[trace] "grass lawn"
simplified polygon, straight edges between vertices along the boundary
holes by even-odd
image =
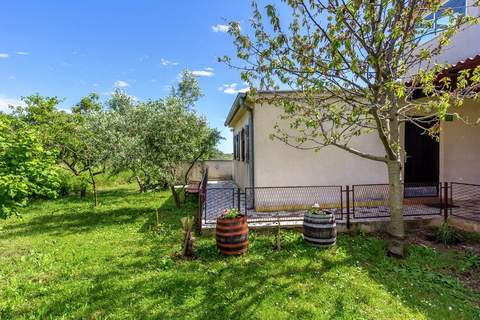
[[[244,257],[235,258],[218,256],[212,235],[197,240],[197,258],[191,261],[179,260],[173,256],[180,244],[179,217],[195,212],[195,203],[191,202],[180,210],[175,209],[168,192],[139,194],[131,186],[120,186],[100,193],[100,206],[94,209],[88,201],[81,201],[73,197],[52,201],[37,201],[24,211],[23,217],[0,222],[0,319],[276,319],[480,319],[480,293],[466,287],[451,274],[469,272],[471,255],[441,252],[418,246],[409,247],[407,259],[401,261],[384,256],[385,242],[374,237],[340,235],[336,247],[323,251],[305,245],[300,234],[290,231],[283,232],[283,250],[279,253],[272,251],[274,237],[264,234],[252,233],[250,250]],[[160,209],[160,225],[155,228],[155,210]]]

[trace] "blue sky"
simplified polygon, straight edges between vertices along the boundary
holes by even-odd
[[[225,139],[219,149],[231,153],[232,145],[230,133],[223,123],[237,91],[245,88],[240,79],[239,73],[217,62],[217,56],[235,55],[231,37],[223,31],[226,20],[236,20],[246,24],[251,13],[250,1],[223,0],[159,1],[121,1],[105,0],[59,1],[17,0],[3,2],[0,17],[0,110],[5,110],[6,105],[18,101],[20,97],[38,92],[42,95],[55,95],[66,99],[61,108],[68,108],[90,92],[101,93],[103,100],[116,87],[121,87],[138,99],[159,98],[167,94],[170,86],[176,83],[179,74],[185,67],[196,73],[205,96],[197,105],[198,112],[208,117],[211,126],[220,128]]]

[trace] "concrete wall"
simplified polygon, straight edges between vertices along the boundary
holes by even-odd
[[[269,186],[304,186],[337,185],[376,183],[387,183],[387,169],[385,164],[362,158],[332,146],[326,147],[317,152],[296,149],[277,140],[272,141],[269,137],[274,130],[275,122],[279,121],[284,128],[288,128],[288,123],[278,119],[282,111],[281,108],[269,105],[256,105],[254,109],[254,138],[255,160],[255,183],[256,187]],[[383,147],[376,134],[372,133],[357,138],[353,145],[365,152],[369,152],[381,156],[385,154]]]
[[[189,181],[200,181],[205,170],[207,167],[209,170],[209,180],[231,180],[233,173],[233,166],[231,160],[206,160],[204,161],[200,161],[196,163],[190,172],[189,177]],[[188,168],[185,164],[185,171]]]
[[[451,182],[460,182],[480,184],[480,124],[474,125],[468,125],[459,119],[449,122],[441,122],[442,129],[440,139],[440,180]],[[454,110],[450,110],[450,112],[457,112],[470,122],[476,122],[480,117],[480,102],[467,101],[463,106]]]
[[[204,168],[208,168],[209,172],[209,180],[231,180],[233,175],[233,164],[232,160],[206,160],[202,162]]]
[[[249,186],[249,176],[248,163],[244,161],[240,161],[233,159],[233,179],[238,186],[242,189]],[[231,124],[233,128],[232,136],[234,137],[236,134],[241,132],[242,128],[245,128],[249,121],[249,113],[245,109],[241,108],[233,119]]]

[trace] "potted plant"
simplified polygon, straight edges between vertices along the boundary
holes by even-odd
[[[303,233],[305,242],[314,246],[323,248],[333,246],[336,241],[336,227],[335,216],[333,212],[321,208],[319,204],[314,204],[304,215]]]
[[[235,208],[225,209],[220,217],[217,218],[216,231],[216,239],[217,247],[221,253],[228,255],[237,255],[245,253],[247,251],[249,243],[248,238],[248,228],[247,217],[239,212],[239,210]]]

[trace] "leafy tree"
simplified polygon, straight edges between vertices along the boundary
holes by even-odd
[[[145,143],[147,148],[148,164],[159,172],[166,181],[171,190],[173,196],[177,207],[180,207],[181,201],[180,194],[182,194],[188,182],[188,175],[194,165],[198,160],[212,152],[218,142],[221,138],[219,132],[215,129],[209,128],[205,118],[199,117],[196,113],[185,108],[185,106],[176,99],[169,99],[165,101],[149,101],[144,106],[152,111],[149,120],[149,126],[156,130],[149,130],[145,136]],[[184,163],[188,163],[188,170],[184,170]],[[181,184],[180,189],[175,187],[176,184]]]
[[[172,88],[170,95],[164,99],[141,102],[136,102],[128,98],[125,93],[119,91],[115,92],[108,104],[111,110],[108,115],[114,130],[109,133],[110,149],[113,156],[112,162],[117,171],[128,169],[133,172],[141,192],[166,186],[170,187],[177,206],[181,206],[181,196],[187,183],[188,174],[196,161],[211,154],[220,138],[218,131],[209,128],[205,119],[197,115],[193,109],[195,102],[202,96],[197,81],[189,72],[185,71],[177,87]],[[185,171],[185,163],[189,165]],[[179,189],[174,186],[180,184]]]
[[[102,110],[102,105],[99,99],[99,95],[95,93],[92,93],[82,98],[79,103],[78,103],[73,107],[72,108],[72,112],[78,114],[86,114],[94,112],[98,112]]]
[[[45,148],[41,138],[41,133],[31,126],[26,123],[15,118],[4,115],[0,115],[0,218],[5,219],[12,215],[17,214],[19,208],[25,206],[30,198],[36,196],[48,197],[51,198],[56,197],[59,185],[57,173],[55,167],[55,154]]]
[[[480,80],[480,69],[464,71],[453,76],[444,71],[447,65],[439,65],[429,68],[436,55],[442,51],[461,26],[467,23],[478,23],[478,19],[454,14],[453,10],[441,8],[442,1],[408,0],[380,0],[374,1],[340,0],[283,0],[282,7],[289,17],[280,17],[278,7],[268,4],[263,12],[253,1],[252,34],[242,34],[238,23],[231,21],[229,30],[233,36],[238,58],[246,64],[240,67],[228,57],[219,59],[242,70],[242,78],[253,87],[250,100],[260,99],[254,95],[257,90],[293,89],[296,93],[289,95],[275,94],[268,101],[283,107],[285,114],[283,118],[291,123],[288,130],[277,124],[272,137],[300,149],[318,150],[326,146],[334,146],[358,156],[385,164],[388,171],[389,187],[389,204],[391,215],[389,253],[403,255],[404,223],[403,219],[402,156],[400,130],[405,122],[413,123],[432,135],[438,134],[438,128],[429,128],[424,119],[435,116],[443,120],[450,106],[460,106],[466,98],[478,98],[478,84]],[[378,135],[384,150],[384,154],[373,154],[352,146],[355,137],[372,131]],[[420,46],[425,38],[436,34],[432,27],[434,22],[425,18],[428,14],[436,11],[449,22],[437,39],[424,46]],[[430,99],[416,99],[420,95]]]

